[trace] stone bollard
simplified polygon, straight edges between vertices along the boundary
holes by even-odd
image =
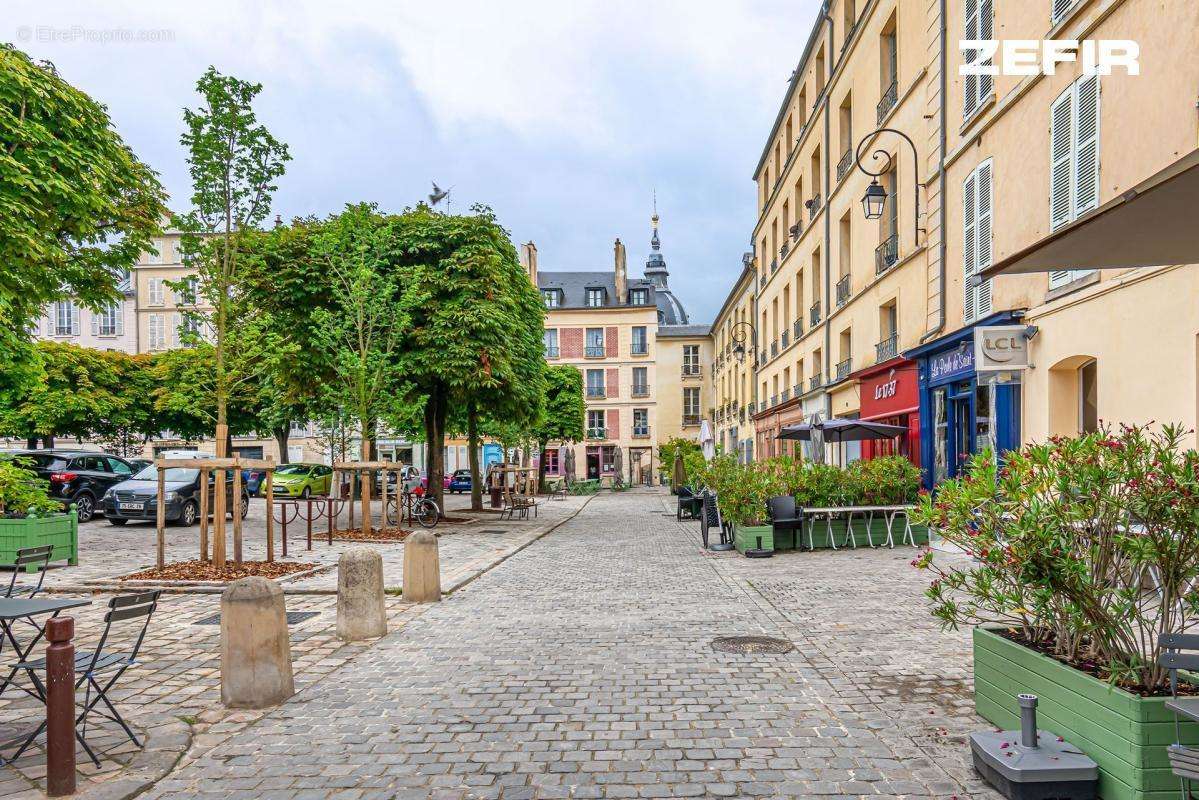
[[[338,564],[337,622],[337,636],[344,641],[356,641],[381,637],[388,633],[384,601],[383,565],[380,553],[367,547],[356,547],[341,553]]]
[[[438,543],[435,535],[427,531],[419,531],[409,536],[404,540],[403,597],[406,601],[420,603],[441,601],[441,592]]]
[[[223,593],[221,599],[221,700],[229,708],[264,708],[279,704],[295,693],[289,641],[282,589],[274,582],[261,577],[247,577],[233,582]]]

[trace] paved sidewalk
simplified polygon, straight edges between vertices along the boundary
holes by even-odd
[[[968,708],[969,643],[966,632],[942,633],[921,608],[922,576],[906,566],[911,550],[787,554],[766,562],[702,553],[695,524],[676,523],[663,494],[599,495],[575,518],[376,644],[315,687],[240,731],[161,781],[148,798],[502,798],[747,796],[994,797],[966,772],[962,732],[983,725]],[[798,649],[784,656],[724,654],[710,649],[714,637],[754,633],[789,637]]]

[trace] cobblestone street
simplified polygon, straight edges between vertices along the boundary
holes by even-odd
[[[356,656],[313,688],[189,760],[148,795],[157,798],[465,798],[755,796],[992,797],[968,771],[964,732],[984,725],[971,712],[968,633],[941,633],[923,608],[922,575],[908,567],[911,549],[785,554],[765,562],[701,552],[696,524],[675,522],[672,498],[662,494],[631,492],[597,497],[574,518]],[[786,655],[732,655],[710,649],[716,636],[757,633],[789,637],[797,649]]]

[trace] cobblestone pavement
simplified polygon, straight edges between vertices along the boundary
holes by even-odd
[[[160,782],[148,796],[155,798],[494,798],[750,796],[994,797],[967,774],[961,734],[982,724],[968,708],[968,634],[940,632],[921,608],[921,576],[908,567],[909,549],[785,555],[763,562],[701,552],[695,523],[676,523],[662,494],[628,493],[596,497],[577,517],[422,614],[304,693],[231,736]],[[716,636],[756,633],[788,637],[798,648],[784,656],[718,654],[709,645]]]

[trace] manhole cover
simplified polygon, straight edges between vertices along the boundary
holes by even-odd
[[[297,624],[317,616],[319,616],[320,612],[312,611],[296,611],[292,612],[286,612],[286,621],[288,625],[292,625]],[[220,614],[218,613],[200,619],[191,624],[198,625],[219,625],[220,621]]]
[[[783,654],[794,650],[794,645],[787,640],[763,636],[732,636],[718,638],[712,641],[711,645],[716,651],[743,654]]]

